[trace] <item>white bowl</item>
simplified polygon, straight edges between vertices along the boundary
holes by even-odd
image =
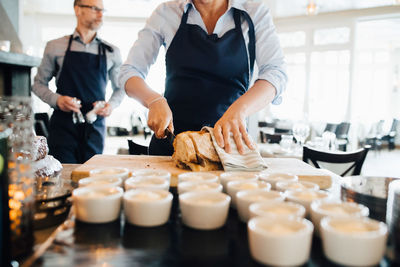
[[[277,189],[276,188],[276,183],[282,181],[298,181],[298,176],[288,173],[276,173],[262,172],[260,173],[259,174],[259,179],[263,181],[267,182],[271,184],[273,190]]]
[[[257,261],[263,264],[274,266],[299,266],[305,264],[309,258],[311,248],[313,227],[312,223],[305,219],[298,218],[294,219],[282,218],[254,217],[248,223],[248,231],[249,245],[251,256]]]
[[[256,181],[258,180],[258,176],[256,173],[248,172],[225,172],[221,174],[220,175],[220,181],[223,186],[223,191],[226,192],[227,192],[227,183],[231,181],[244,180],[249,180]]]
[[[276,218],[304,218],[305,214],[305,209],[302,205],[290,202],[282,202],[278,203],[254,203],[249,206],[250,218],[256,217],[256,216]]]
[[[127,220],[131,224],[145,227],[149,227],[158,226],[166,223],[169,217],[171,209],[173,197],[171,193],[164,190],[145,190],[140,189],[136,190],[130,190],[125,193],[123,197],[123,201],[124,213]]]
[[[228,215],[229,205],[231,198],[227,195],[223,193],[207,192],[189,192],[179,195],[179,202],[183,223],[187,226],[195,229],[208,230],[216,229],[222,227],[225,223]]]
[[[114,177],[106,175],[100,175],[98,176],[93,176],[86,178],[80,179],[78,183],[80,187],[93,186],[97,186],[116,187],[114,186],[122,187],[122,178],[118,177]]]
[[[132,177],[126,180],[125,183],[125,188],[126,190],[135,189],[159,189],[169,191],[170,181],[163,178],[157,177],[153,177],[149,176],[151,177]]]
[[[280,181],[276,183],[276,190],[279,191],[283,192],[287,190],[296,190],[300,191],[305,190],[313,190],[317,191],[320,189],[318,185],[314,183],[305,181]]]
[[[110,222],[115,220],[119,217],[121,208],[121,201],[123,193],[123,189],[119,187],[94,187],[82,187],[74,190],[72,194],[76,216],[78,220],[89,223],[105,223]]]
[[[222,185],[218,183],[214,182],[198,181],[190,181],[186,182],[180,182],[178,185],[178,194],[182,194],[188,192],[195,192],[193,191],[200,192],[222,192]]]
[[[132,172],[132,176],[135,177],[153,177],[162,178],[167,180],[170,181],[171,176],[170,172],[164,170],[154,169],[140,169],[138,170],[133,170]]]
[[[247,190],[264,189],[262,190],[268,191],[271,189],[271,185],[265,182],[261,181],[257,181],[249,180],[251,181],[245,180],[239,180],[235,181],[229,181],[227,184],[227,191],[228,195],[230,195],[232,199],[231,204],[232,207],[236,207],[236,193],[240,191]]]
[[[304,206],[306,210],[306,216],[308,217],[310,214],[310,207],[312,202],[331,199],[331,195],[328,192],[320,190],[319,191],[311,190],[295,191],[297,190],[289,190],[285,191],[286,200],[300,204]]]
[[[253,203],[264,202],[271,202],[275,203],[284,201],[284,196],[282,193],[275,191],[266,191],[262,189],[256,189],[254,190],[247,190],[239,191],[236,195],[236,203],[239,217],[243,222],[247,222],[250,216],[249,210],[249,206]]]
[[[329,260],[342,265],[351,266],[373,266],[378,264],[384,255],[386,248],[386,244],[388,232],[387,227],[384,223],[374,220],[362,217],[360,218],[340,218],[324,217],[321,222],[321,232],[323,249],[324,253]]]
[[[125,180],[130,176],[130,173],[128,169],[127,168],[115,167],[107,167],[109,168],[104,168],[94,169],[89,172],[89,176],[105,175],[115,177],[119,177]]]
[[[314,224],[315,228],[315,233],[319,236],[320,228],[320,221],[325,217],[333,217],[337,218],[346,217],[354,217],[358,218],[361,217],[367,217],[369,214],[369,210],[366,206],[359,204],[351,202],[343,202],[339,200],[332,200],[330,201],[316,201],[311,204],[311,211],[310,209],[311,220]]]
[[[178,175],[178,183],[183,182],[190,182],[199,181],[210,182],[214,182],[218,183],[219,182],[218,177],[218,175],[208,172],[187,172]]]

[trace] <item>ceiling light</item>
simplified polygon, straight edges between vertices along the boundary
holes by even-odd
[[[314,2],[314,0],[310,0],[307,6],[307,15],[316,15],[318,12],[319,6],[317,6]],[[400,1],[400,0],[397,0],[399,1]]]

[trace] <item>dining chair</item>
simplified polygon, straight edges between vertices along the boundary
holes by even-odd
[[[395,149],[395,141],[397,133],[397,129],[399,121],[400,120],[394,119],[393,119],[390,131],[386,134],[381,137],[381,140],[387,142],[388,142],[388,149],[391,150]]]
[[[353,175],[360,175],[362,167],[368,152],[371,146],[365,146],[365,147],[352,152],[330,152],[318,150],[304,145],[303,150],[303,161],[307,163],[311,162],[316,168],[321,168],[318,162],[342,164],[349,163],[353,163],[344,172],[340,174],[340,176]]]
[[[342,122],[336,127],[335,132],[338,145],[339,149],[339,150],[346,151],[347,151],[348,138],[348,134],[350,129],[351,124],[348,122]]]
[[[338,124],[331,123],[327,123],[325,127],[324,132],[328,131],[331,132],[335,133],[336,129],[338,125]]]
[[[148,155],[148,148],[149,147],[138,144],[133,141],[128,139],[129,154],[132,155]]]

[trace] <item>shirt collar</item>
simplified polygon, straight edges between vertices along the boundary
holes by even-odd
[[[83,43],[81,36],[77,30],[75,29],[73,33],[73,38],[74,40],[78,40]],[[97,42],[95,43],[100,42],[101,42],[101,39],[99,38],[97,32],[95,38],[89,43]]]
[[[244,11],[246,11],[243,4],[244,4],[245,0],[228,0],[228,10],[232,9],[230,8],[235,8]],[[183,0],[184,6],[184,12],[186,12],[190,4],[191,5],[192,5],[194,9],[195,7],[193,3],[193,0]]]

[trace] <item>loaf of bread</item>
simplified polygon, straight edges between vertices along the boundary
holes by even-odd
[[[214,147],[211,137],[210,133],[203,131],[187,131],[181,133],[177,135],[173,143],[174,149],[173,159],[177,167],[184,169],[189,169],[193,171],[205,171],[222,170],[222,166],[218,155]]]

